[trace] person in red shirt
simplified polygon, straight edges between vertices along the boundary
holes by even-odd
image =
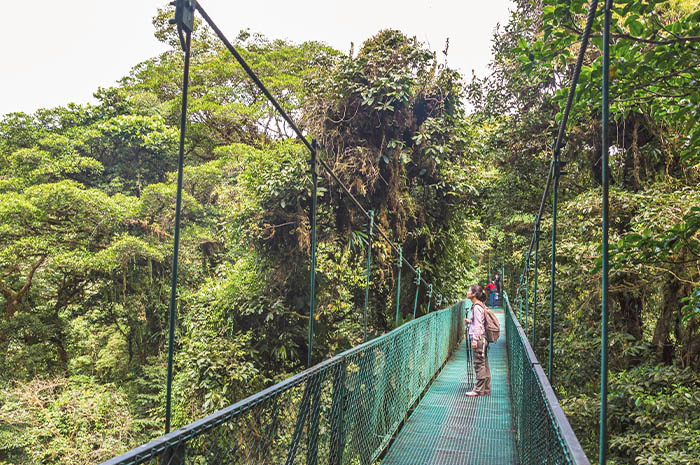
[[[494,307],[497,299],[498,292],[498,288],[496,284],[492,281],[485,288],[485,290],[488,296],[488,303],[489,307]]]

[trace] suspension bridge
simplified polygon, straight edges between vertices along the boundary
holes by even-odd
[[[517,319],[506,295],[503,308],[495,309],[505,332],[489,350],[492,379],[491,396],[465,397],[475,383],[472,359],[465,349],[464,320],[472,302],[463,301],[408,322],[395,330],[323,362],[248,398],[104,463],[108,465],[127,464],[371,464],[380,462],[387,465],[462,464],[485,465],[529,463],[546,464],[589,464]]]
[[[500,339],[489,348],[493,392],[489,396],[465,397],[475,384],[474,364],[467,349],[464,322],[472,306],[468,299],[440,308],[445,296],[403,257],[401,246],[394,245],[379,226],[375,234],[387,241],[398,257],[399,272],[396,314],[398,324],[401,270],[405,265],[415,276],[416,294],[413,304],[414,319],[375,339],[367,340],[366,318],[371,264],[371,243],[375,228],[373,212],[364,208],[320,156],[317,141],[308,140],[200,5],[194,0],[175,0],[176,24],[185,56],[171,298],[165,434],[156,439],[103,463],[103,465],[169,464],[308,464],[407,465],[444,464],[562,464],[585,465],[590,463],[573,432],[550,384],[552,373],[556,247],[556,212],[559,177],[565,174],[560,156],[567,122],[598,2],[591,1],[566,105],[553,148],[552,162],[517,290],[518,314],[514,311],[507,293],[503,291],[502,306],[495,309],[503,328]],[[170,423],[179,234],[191,32],[196,12],[208,24],[310,152],[313,186],[311,220],[312,244],[310,278],[308,369],[230,406],[171,432]],[[316,222],[317,176],[323,168],[369,220],[367,263],[367,281],[364,310],[365,343],[313,366],[312,362],[316,279]],[[552,201],[552,260],[548,372],[538,362],[525,329],[535,341],[537,316],[537,266],[531,295],[529,276],[532,262],[537,262],[541,218],[551,189]],[[606,462],[607,336],[607,289],[608,141],[603,130],[603,247],[600,462]],[[608,118],[609,35],[611,0],[605,2],[603,94],[603,126]],[[426,290],[428,305],[426,314],[415,319],[420,287]],[[429,310],[434,295],[439,309]]]

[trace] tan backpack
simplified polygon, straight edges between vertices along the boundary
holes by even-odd
[[[500,324],[498,319],[494,312],[490,308],[485,305],[481,305],[484,309],[484,324],[485,334],[486,338],[489,343],[496,342],[500,335]]]

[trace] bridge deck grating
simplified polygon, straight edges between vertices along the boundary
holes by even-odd
[[[436,378],[426,394],[404,425],[381,463],[387,465],[495,465],[518,464],[512,415],[507,368],[504,313],[501,309],[494,309],[501,323],[501,338],[489,348],[489,359],[492,377],[492,391],[490,396],[469,398],[464,394],[472,389],[475,381],[471,360],[466,351],[466,345],[463,341]]]

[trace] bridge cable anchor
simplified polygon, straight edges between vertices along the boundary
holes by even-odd
[[[169,24],[177,25],[178,34],[183,51],[186,51],[185,33],[192,33],[194,29],[194,24],[195,10],[197,6],[197,0],[175,0],[170,3],[170,5],[175,7],[175,18],[169,20]]]

